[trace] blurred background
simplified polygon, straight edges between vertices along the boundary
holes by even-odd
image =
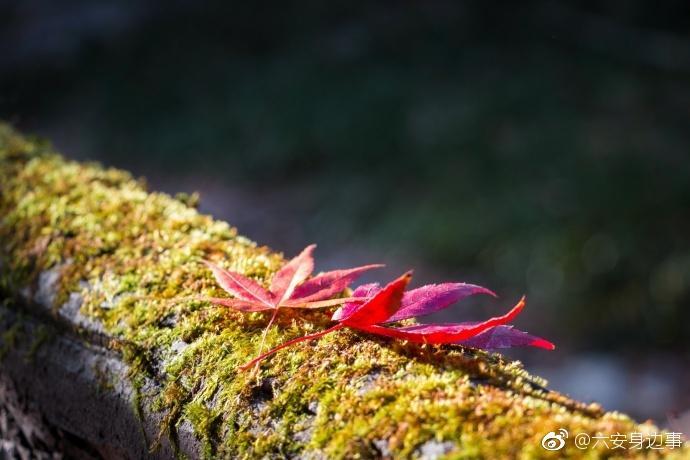
[[[144,2],[27,0],[20,2],[0,0],[0,117],[27,132],[49,138],[69,158],[99,161],[146,177],[151,189],[171,192],[201,192],[200,209],[232,223],[252,239],[293,255],[310,242],[319,243],[317,269],[373,262],[389,264],[378,277],[384,281],[414,266],[417,284],[452,279],[483,284],[501,294],[501,300],[474,299],[439,316],[445,320],[476,319],[503,312],[526,292],[529,304],[517,326],[557,343],[557,351],[511,350],[507,355],[524,361],[528,369],[549,379],[552,388],[689,434],[690,419],[690,364],[690,3],[626,1],[485,3],[480,1],[368,2],[228,2],[156,1]]]

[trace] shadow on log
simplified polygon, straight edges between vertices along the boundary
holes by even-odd
[[[391,457],[440,458],[595,458],[611,454],[603,446],[580,451],[571,441],[559,452],[544,451],[540,442],[546,433],[563,428],[571,433],[606,434],[659,431],[652,424],[638,424],[623,414],[604,412],[598,405],[580,403],[547,388],[546,382],[525,372],[520,363],[506,361],[500,356],[455,346],[427,347],[384,340],[344,330],[281,352],[262,364],[258,374],[238,373],[236,368],[257,353],[257,345],[269,318],[263,313],[242,314],[188,298],[195,296],[222,296],[200,259],[211,259],[266,284],[283,261],[282,256],[237,235],[236,230],[164,194],[145,192],[143,185],[122,171],[66,161],[44,143],[31,141],[0,124],[1,239],[0,284],[3,302],[0,308],[0,395],[6,420],[12,420],[19,446],[6,445],[5,452],[32,449],[36,456],[79,458],[212,458],[225,457],[372,458]],[[327,312],[281,312],[266,338],[269,347],[328,325]],[[684,458],[688,452],[679,448],[660,451],[616,451],[621,458],[653,457]]]

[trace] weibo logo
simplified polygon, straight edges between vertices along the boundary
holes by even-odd
[[[565,445],[565,441],[568,437],[568,431],[562,428],[557,432],[553,431],[546,434],[542,439],[541,443],[542,447],[546,450],[553,451],[557,451],[562,449]]]

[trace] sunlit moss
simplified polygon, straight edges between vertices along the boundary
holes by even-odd
[[[75,292],[83,298],[80,313],[103,327],[130,368],[132,383],[140,391],[147,376],[163,383],[150,410],[163,411],[162,436],[188,423],[202,442],[205,456],[290,456],[298,453],[342,457],[419,456],[427,443],[445,443],[448,458],[548,458],[539,441],[545,433],[560,428],[593,434],[653,430],[652,425],[639,425],[625,416],[604,412],[596,405],[586,405],[545,389],[546,382],[527,373],[518,362],[506,362],[499,356],[453,346],[427,347],[374,338],[345,330],[279,353],[261,365],[260,373],[238,373],[236,368],[254,356],[267,316],[260,313],[245,315],[187,298],[200,295],[223,295],[199,261],[206,257],[267,284],[283,257],[236,234],[236,230],[164,194],[146,192],[142,183],[123,171],[66,161],[44,144],[31,142],[0,124],[1,240],[3,244],[1,289],[9,296],[34,285],[41,273],[58,269],[60,276],[53,308],[58,311]],[[327,313],[282,311],[267,336],[268,347],[328,325]],[[602,451],[582,451],[569,447],[565,455],[590,458],[607,455]],[[132,403],[140,415],[142,400],[137,392]],[[634,452],[617,452],[621,457],[640,455]]]

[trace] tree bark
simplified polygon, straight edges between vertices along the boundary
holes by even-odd
[[[0,124],[0,295],[0,428],[4,438],[0,452],[19,458],[31,451],[36,458],[251,458],[406,458],[594,458],[612,454],[602,448],[578,449],[570,442],[556,454],[541,448],[542,436],[561,428],[593,435],[660,431],[650,423],[639,424],[624,415],[606,412],[597,405],[575,401],[548,388],[546,382],[500,356],[457,346],[425,347],[342,330],[284,350],[262,363],[257,373],[239,372],[237,367],[252,358],[270,317],[261,313],[243,314],[193,299],[202,296],[223,296],[200,260],[209,258],[266,284],[283,262],[283,257],[238,235],[235,230],[168,196],[144,191],[143,186],[121,171],[67,161],[44,144],[31,141]],[[329,314],[322,312],[281,312],[267,334],[267,347],[329,326]],[[620,457],[683,458],[689,451],[679,448],[659,451],[616,451]]]

